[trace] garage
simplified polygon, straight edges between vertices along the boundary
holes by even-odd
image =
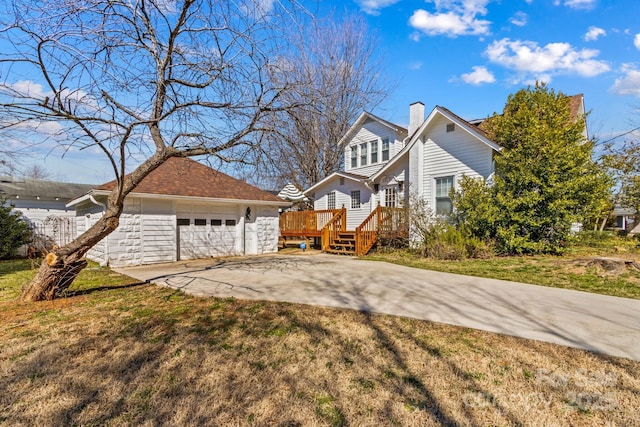
[[[178,259],[181,260],[233,255],[240,253],[242,234],[238,230],[239,216],[237,206],[227,206],[185,205],[181,204],[176,207],[176,215],[178,250]]]
[[[152,172],[127,196],[118,228],[88,252],[87,257],[103,265],[126,266],[235,255],[248,255],[277,252],[279,228],[279,209],[290,206],[289,202],[193,160],[185,158],[171,158]],[[75,208],[78,233],[82,233],[98,220],[104,211],[107,198],[115,185],[113,181],[91,190],[86,194],[72,201],[67,205]]]

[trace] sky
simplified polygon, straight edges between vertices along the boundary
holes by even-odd
[[[568,95],[583,93],[588,117],[589,134],[602,142],[640,126],[640,2],[636,0],[607,1],[603,0],[433,0],[429,1],[391,0],[357,0],[349,4],[350,9],[366,14],[370,27],[377,32],[390,75],[399,78],[395,93],[375,111],[380,116],[398,124],[407,124],[409,103],[423,101],[428,112],[436,105],[445,106],[466,120],[483,118],[502,110],[509,94],[543,80],[553,89]]]
[[[427,113],[437,105],[444,106],[466,120],[484,118],[501,111],[509,95],[538,81],[545,81],[553,89],[568,95],[583,93],[587,111],[589,135],[600,141],[612,140],[621,142],[635,136],[640,141],[640,131],[620,137],[640,125],[640,0],[357,0],[335,1],[321,0],[317,3],[308,2],[309,8],[322,14],[333,12],[338,15],[344,12],[362,14],[379,41],[379,53],[384,59],[382,78],[395,87],[389,98],[369,111],[385,119],[404,126],[408,125],[409,105],[416,101],[424,102]],[[95,160],[95,153],[69,151],[62,160],[59,150],[52,152],[41,152],[23,160],[23,165],[38,164],[52,172],[52,178],[71,182],[100,183],[112,179],[105,164]],[[268,8],[277,0],[255,0]]]

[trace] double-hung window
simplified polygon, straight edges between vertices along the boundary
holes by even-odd
[[[436,184],[436,215],[449,215],[452,211],[452,202],[450,196],[449,197],[450,192],[453,188],[453,181],[455,177],[451,176],[446,177],[436,178],[435,182]]]
[[[386,138],[382,139],[382,161],[388,161],[389,159],[389,138]]]
[[[351,168],[357,168],[358,166],[358,147],[355,145],[350,147],[350,160]]]
[[[360,166],[366,166],[367,164],[368,152],[367,147],[367,143],[364,143],[360,144]]]
[[[351,191],[351,208],[353,209],[357,209],[361,207],[360,190],[353,190],[355,191]]]
[[[375,140],[370,142],[371,156],[371,164],[379,163],[378,162],[378,142],[379,141]]]
[[[335,209],[336,207],[336,196],[335,191],[327,194],[327,209]]]

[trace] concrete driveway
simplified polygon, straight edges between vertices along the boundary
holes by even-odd
[[[195,295],[278,301],[360,310],[410,317],[544,341],[632,359],[640,361],[640,301],[567,290],[409,268],[392,264],[324,254],[310,255],[269,255],[253,257],[188,261],[169,264],[122,268],[115,270],[140,280],[168,286]]]

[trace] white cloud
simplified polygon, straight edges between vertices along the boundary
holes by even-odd
[[[8,94],[13,94],[14,96],[21,97],[33,98],[34,99],[43,100],[47,97],[53,96],[51,91],[44,92],[43,85],[34,82],[30,80],[21,80],[11,84],[3,85],[0,89],[4,92]]]
[[[615,93],[622,95],[631,95],[640,98],[640,71],[630,64],[624,64],[622,67],[622,71],[625,75],[623,77],[616,80],[611,90]]]
[[[485,35],[490,33],[489,28],[491,22],[483,19],[478,19],[478,16],[483,16],[487,14],[486,6],[489,0],[431,0],[435,4],[436,12],[432,13],[422,9],[416,10],[410,18],[409,23],[412,27],[427,35],[446,35],[451,37],[455,37],[461,35]]]
[[[640,33],[638,34],[636,34],[634,38],[634,44],[637,49],[640,50]]]
[[[528,17],[526,13],[519,11],[510,18],[510,22],[514,25],[519,26],[526,26]]]
[[[606,36],[606,32],[604,29],[594,26],[590,26],[587,32],[584,36],[584,40],[587,41],[593,41],[597,40],[600,36]]]
[[[409,69],[412,70],[420,70],[423,66],[423,62],[419,61],[414,61],[416,62],[411,62],[409,65]]]
[[[607,62],[594,59],[599,55],[599,50],[587,49],[578,50],[567,43],[551,43],[541,47],[536,42],[505,39],[494,42],[488,46],[485,52],[490,61],[520,73],[522,80],[544,78],[548,82],[553,75],[562,74],[577,74],[584,77],[592,77],[611,70]]]
[[[564,3],[566,6],[575,9],[591,9],[596,6],[597,0],[566,0]]]
[[[379,15],[381,9],[392,5],[398,2],[400,0],[356,0],[356,2],[365,13],[372,15]]]
[[[486,83],[491,83],[495,82],[495,78],[491,72],[487,68],[483,66],[474,66],[472,72],[461,75],[461,78],[465,83],[475,85],[480,85]]]

